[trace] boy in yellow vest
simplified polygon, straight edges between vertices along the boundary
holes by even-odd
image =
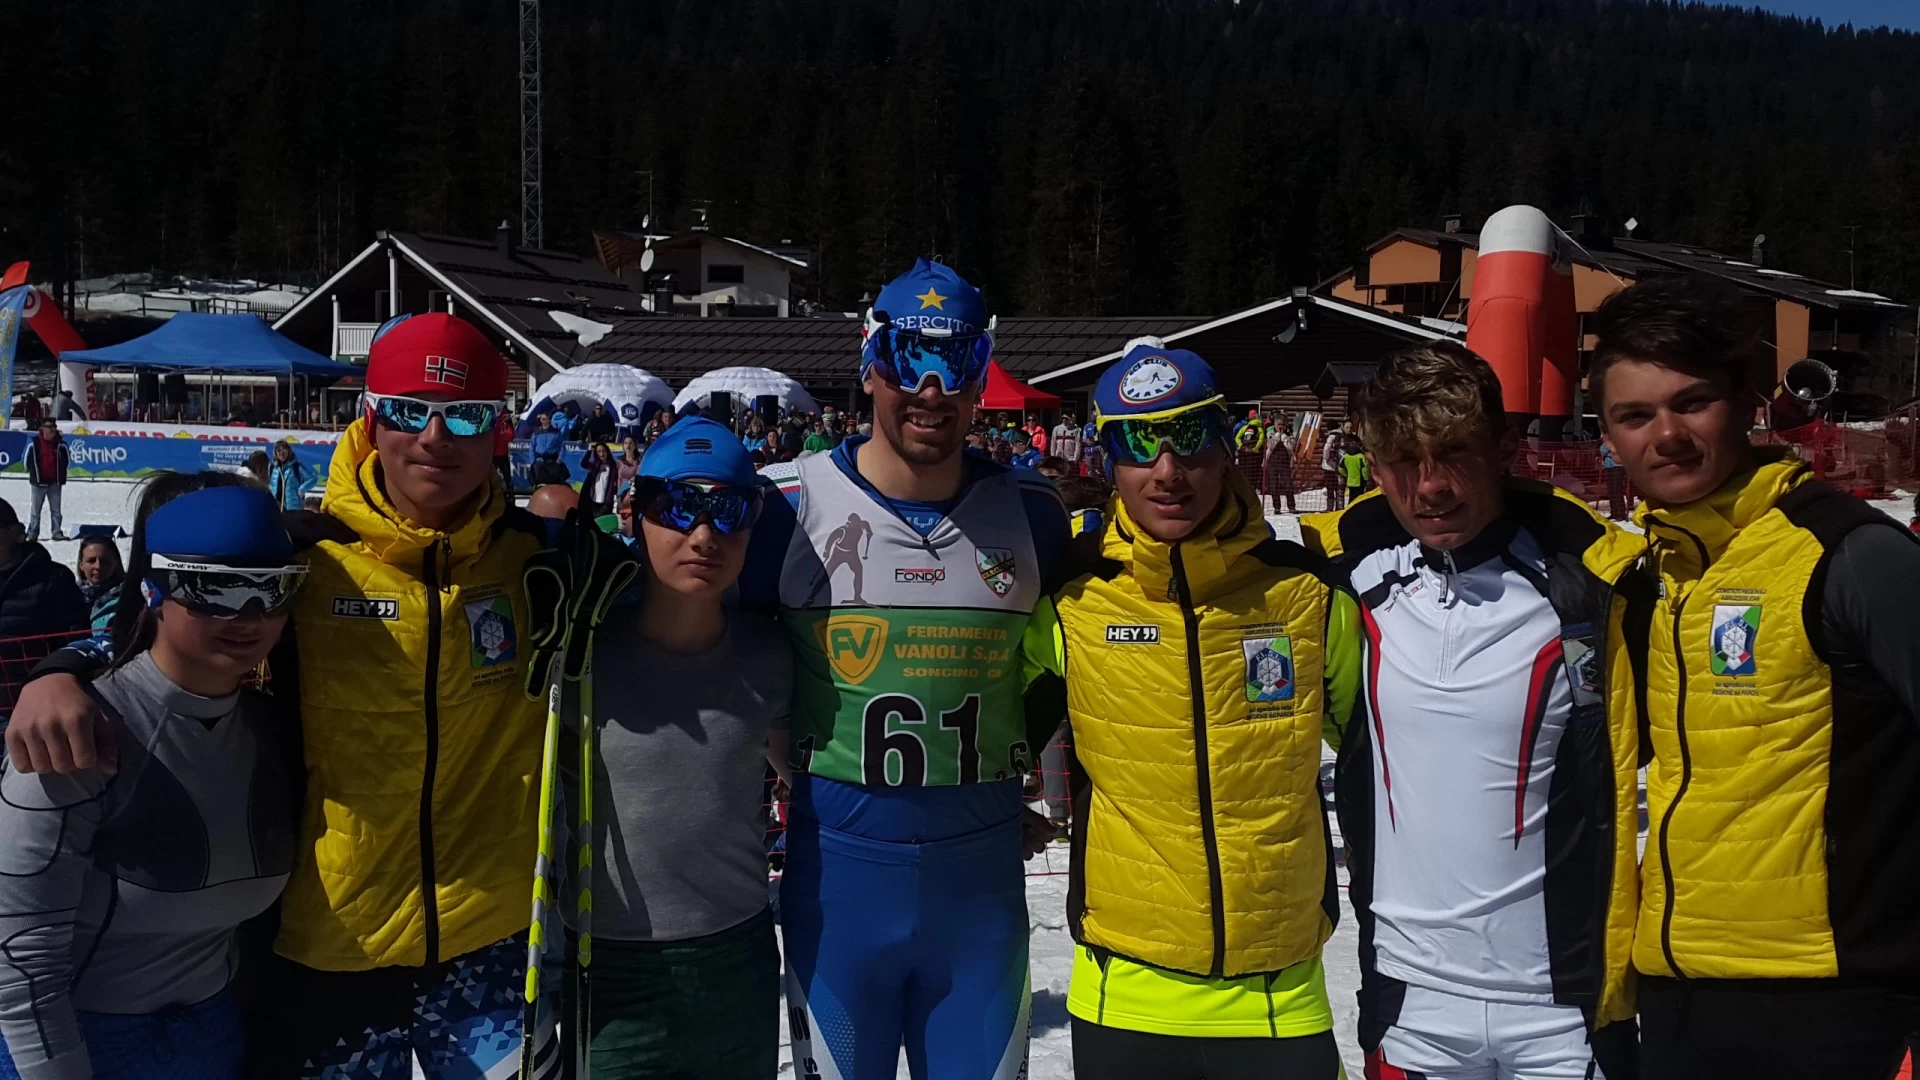
[[[1359,677],[1357,616],[1351,598],[1329,585],[1326,560],[1269,533],[1258,497],[1233,465],[1232,426],[1211,368],[1194,353],[1143,343],[1103,375],[1093,397],[1116,491],[1103,531],[1076,538],[1077,571],[1029,626],[1027,652],[1063,680],[1077,757],[1069,916],[1077,946],[1070,995],[1076,1075],[1108,1080],[1232,1080],[1260,1077],[1329,1080],[1341,1074],[1320,955],[1338,914],[1329,834],[1317,787],[1323,724],[1330,712],[1346,715]]]
[[[1705,279],[1653,279],[1617,293],[1596,312],[1597,347],[1589,379],[1606,443],[1646,500],[1633,517],[1646,534],[1659,597],[1636,632],[1646,635],[1645,716],[1653,756],[1646,780],[1649,823],[1632,960],[1638,971],[1644,1077],[1648,1080],[1881,1079],[1891,1076],[1920,1010],[1920,727],[1920,547],[1896,521],[1814,479],[1809,466],[1777,449],[1751,447],[1754,342],[1739,295]]]

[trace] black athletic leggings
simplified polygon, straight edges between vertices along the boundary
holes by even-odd
[[[1340,1074],[1340,1064],[1333,1032],[1289,1038],[1232,1037],[1228,1038],[1183,1037],[1137,1032],[1098,1025],[1074,1017],[1072,1021],[1074,1076],[1091,1080],[1335,1080]]]
[[[1639,983],[1641,1080],[1891,1080],[1906,1049],[1906,1038],[1920,1023],[1920,996],[1887,989],[1842,985],[1830,980],[1694,980],[1684,983],[1671,978],[1642,976]]]

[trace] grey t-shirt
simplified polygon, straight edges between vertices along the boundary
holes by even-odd
[[[273,902],[286,882],[296,844],[294,729],[271,699],[250,690],[218,699],[195,696],[174,685],[145,654],[92,683],[113,726],[121,769],[111,777],[94,769],[63,776],[19,773],[8,764],[0,778],[0,939],[7,943],[0,969],[0,1030],[16,1067],[26,1080],[85,1080],[93,1075],[75,1011],[136,1015],[203,1001],[222,990],[232,978],[234,930]]]
[[[664,941],[701,937],[737,925],[762,911],[768,903],[764,785],[769,730],[786,729],[792,680],[792,654],[784,630],[767,616],[730,609],[728,631],[714,648],[698,655],[671,654],[644,641],[638,632],[639,604],[616,609],[595,635],[594,718],[598,730],[600,770],[595,789],[595,815],[603,834],[596,863],[593,934],[611,940]]]

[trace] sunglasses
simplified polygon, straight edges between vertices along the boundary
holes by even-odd
[[[1154,462],[1165,449],[1178,457],[1190,457],[1203,452],[1222,436],[1222,425],[1217,408],[1205,407],[1151,419],[1134,419],[1118,418],[1104,421],[1099,429],[1103,448],[1117,461],[1144,464]]]
[[[236,568],[175,559],[156,554],[151,556],[154,583],[158,584],[161,600],[172,600],[199,614],[221,619],[234,619],[251,610],[265,616],[279,615],[291,604],[307,571],[307,567],[299,565],[263,568]]]
[[[863,347],[863,371],[874,370],[892,387],[916,393],[928,378],[935,379],[944,395],[956,395],[985,379],[995,344],[990,333],[936,335],[917,330],[898,329],[870,318]]]
[[[449,434],[461,437],[491,435],[504,407],[503,402],[491,400],[477,400],[438,402],[397,395],[382,395],[368,391],[363,394],[366,405],[378,423],[391,430],[416,435],[425,431],[435,416],[441,418]]]
[[[634,512],[654,524],[683,533],[690,533],[703,521],[710,523],[716,532],[726,536],[751,528],[757,521],[764,505],[764,490],[758,486],[720,486],[648,478],[636,482],[633,500]]]

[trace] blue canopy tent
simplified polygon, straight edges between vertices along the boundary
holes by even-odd
[[[305,379],[309,388],[326,386],[343,377],[362,375],[365,369],[352,364],[338,362],[291,341],[255,315],[182,312],[146,335],[115,345],[92,349],[70,350],[59,356],[62,363],[157,372],[204,372],[212,376],[207,389],[209,407],[213,390],[223,375],[264,375],[287,378],[288,402],[298,401],[293,380]]]
[[[62,361],[101,366],[117,366],[151,370],[206,371],[245,374],[297,375],[312,378],[335,378],[362,373],[355,365],[335,361],[299,345],[272,329],[265,321],[251,314],[215,314],[182,312],[146,335],[115,345],[95,349],[69,350],[61,355]]]

